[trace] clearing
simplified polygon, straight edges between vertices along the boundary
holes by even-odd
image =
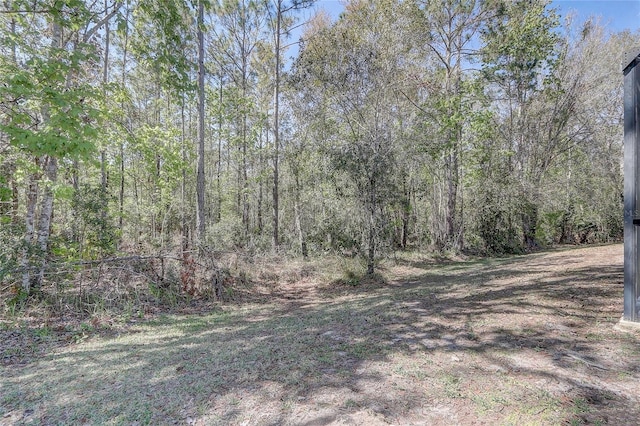
[[[62,345],[50,345],[38,356],[20,357],[15,342],[23,331],[5,328],[0,332],[2,357],[0,389],[0,424],[124,424],[261,425],[396,424],[400,425],[541,424],[636,424],[640,415],[640,331],[619,329],[623,290],[622,245],[564,249],[510,258],[442,262],[409,254],[384,262],[380,279],[351,286],[347,283],[317,284],[318,270],[298,274],[298,278],[269,285],[262,300],[212,307],[205,313],[155,315],[129,320],[124,327],[77,337]],[[55,338],[55,332],[42,327],[31,344]],[[312,262],[300,268],[315,269]]]

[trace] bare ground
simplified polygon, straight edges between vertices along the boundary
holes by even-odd
[[[0,368],[0,424],[192,424],[305,425],[356,424],[366,425],[583,424],[636,425],[640,416],[640,331],[620,328],[623,284],[622,245],[558,250],[513,258],[440,262],[416,255],[404,255],[384,263],[381,278],[350,285],[346,282],[321,283],[322,264],[300,264],[295,279],[280,280],[275,269],[269,279],[245,291],[261,294],[253,302],[238,303],[195,314],[154,315],[109,333],[85,338],[77,333],[65,337],[67,344],[41,345],[38,340],[53,340],[45,333],[31,330],[31,340],[24,338],[24,331],[4,329],[0,345],[5,361]],[[32,356],[18,356],[25,350]]]

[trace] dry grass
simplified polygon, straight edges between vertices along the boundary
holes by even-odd
[[[284,264],[265,258],[254,265],[244,284],[233,287],[237,302],[196,314],[156,314],[130,318],[122,328],[113,327],[110,334],[91,333],[0,367],[0,424],[249,424],[253,425],[400,424],[635,424],[639,416],[640,334],[615,329],[622,307],[622,249],[619,245],[565,250],[505,259],[446,262],[408,254],[384,263],[381,276],[362,280],[357,263],[340,263],[338,259]],[[46,328],[31,329],[32,336],[47,340]],[[261,293],[249,301],[242,294]],[[4,334],[18,332],[5,326]]]

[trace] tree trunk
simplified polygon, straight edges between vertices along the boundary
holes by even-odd
[[[302,190],[298,172],[294,173],[295,177],[295,193],[294,206],[295,222],[301,253],[305,260],[308,256],[307,245],[303,229],[302,222],[302,218],[300,200],[300,194]]]
[[[218,147],[217,151],[218,156],[217,167],[217,214],[216,218],[218,223],[221,221],[222,201],[222,185],[221,181],[222,161],[222,146],[223,136],[222,132],[223,118],[223,111],[222,107],[223,97],[223,82],[222,78],[223,74],[221,69],[220,75],[219,98],[218,130]]]
[[[534,202],[525,202],[522,214],[522,227],[525,249],[533,249],[537,247],[536,235],[537,229],[538,214],[539,212],[538,205]]]
[[[120,169],[119,207],[119,215],[118,219],[119,229],[122,234],[123,231],[124,202],[125,188],[125,170],[124,147],[124,143],[122,140],[119,145]],[[125,87],[126,83],[126,72],[128,48],[128,26],[125,26],[125,31],[123,44],[122,65],[122,87]],[[125,20],[128,22],[130,9],[127,8]],[[124,99],[121,103],[122,110],[124,111]]]
[[[447,236],[446,240],[449,249],[458,250],[457,204],[458,190],[458,163],[457,150],[454,146],[449,155],[447,175],[447,183],[448,187],[447,196],[448,200],[447,205]],[[457,141],[455,143],[457,146]]]
[[[38,197],[38,185],[39,177],[36,173],[29,176],[29,182],[27,187],[26,200],[25,232],[21,256],[20,265],[22,271],[22,291],[26,294],[30,294],[31,288],[32,275],[30,258],[33,250],[33,240],[35,229],[35,222],[36,208]]]
[[[42,284],[47,263],[48,245],[50,234],[54,200],[53,186],[57,179],[57,173],[58,167],[56,157],[47,157],[45,165],[45,176],[47,180],[40,208],[40,215],[38,227],[38,248],[40,256],[40,262],[38,275],[34,283],[34,288],[39,288]]]
[[[184,97],[183,95],[181,105],[181,146],[183,166],[182,167],[181,192],[181,248],[183,258],[188,247],[188,228],[186,216],[186,182],[187,178],[186,161],[187,157],[186,150],[186,138]]]
[[[262,177],[260,177],[258,183],[258,195],[256,212],[257,218],[257,229],[259,234],[261,235],[263,231],[263,213],[264,183]],[[262,174],[265,168],[264,164],[265,160],[264,161],[262,134],[262,129],[259,138],[259,150],[258,148],[259,156],[259,173]],[[268,141],[268,125],[267,123],[267,128],[264,133],[265,133]]]
[[[206,228],[205,217],[205,137],[204,131],[205,127],[205,89],[204,85],[205,81],[204,54],[204,35],[203,31],[204,21],[204,0],[198,2],[197,32],[198,42],[198,154],[197,177],[196,187],[197,197],[197,239],[199,244],[204,242]]]
[[[369,226],[368,245],[367,268],[367,274],[371,276],[374,272],[375,260],[375,211],[369,211]]]
[[[248,182],[247,159],[248,131],[248,111],[243,107],[242,128],[242,140],[241,155],[242,159],[240,181],[242,182],[240,195],[239,196],[239,205],[241,199],[242,211],[242,222],[244,226],[245,233],[249,234],[249,216],[248,193]],[[242,72],[242,87],[243,101],[246,101],[248,90],[248,84],[247,80],[248,68],[246,52],[244,50],[244,43],[243,45]]]
[[[401,247],[404,251],[407,247],[408,233],[409,229],[409,225],[411,213],[411,191],[405,180],[405,184],[404,197],[402,201],[402,226],[401,243]]]
[[[13,14],[10,14],[10,18],[9,29],[11,35],[15,37],[16,35],[16,20]],[[14,64],[18,64],[17,53],[17,47],[16,43],[12,43],[12,49],[11,47],[12,56],[12,60]],[[7,0],[4,3],[5,10],[11,10],[10,5],[11,1]]]
[[[11,211],[11,223],[15,225],[19,223],[19,192],[18,185],[17,181],[13,175],[11,179],[12,204]]]
[[[51,220],[53,212],[53,186],[57,177],[57,162],[55,157],[44,156],[43,162],[45,177],[48,181],[45,184],[44,194],[40,206],[40,215],[37,230],[37,249],[39,250],[38,263],[38,274],[34,277],[30,275],[30,271],[26,270],[23,276],[23,290],[28,294],[35,288],[40,288],[47,263],[47,252],[51,226]],[[33,249],[33,238],[36,231],[34,228],[35,222],[35,214],[37,195],[37,186],[35,186],[36,195],[31,194],[32,187],[29,188],[28,198],[34,197],[28,201],[27,210],[25,241],[26,245],[25,250]],[[51,43],[50,44],[52,51],[61,47],[62,29],[58,23],[52,21],[51,26],[52,30]],[[50,120],[50,114],[48,108],[44,106],[41,112],[43,122],[47,124]],[[35,267],[28,259],[29,255],[22,259],[28,269]],[[67,83],[70,83],[70,76],[67,76]]]
[[[108,209],[107,200],[107,182],[106,159],[106,154],[104,146],[100,153],[101,161],[101,192],[102,190],[101,199],[101,210],[100,214],[101,222],[100,226],[101,228],[101,237],[104,237],[104,232],[106,225],[107,207]],[[110,38],[110,26],[108,22],[105,25],[105,42],[104,53],[103,76],[103,94],[106,99],[107,91],[107,86],[109,78],[109,60]],[[104,0],[105,14],[108,15],[108,7],[107,0]]]
[[[273,185],[273,248],[277,249],[279,242],[279,172],[278,168],[279,158],[279,146],[280,142],[279,133],[279,102],[280,80],[280,52],[282,9],[282,0],[277,0],[275,43],[275,75],[274,98],[274,163],[273,176],[274,180]]]
[[[376,241],[375,237],[376,229],[376,219],[375,217],[377,204],[376,199],[377,198],[376,191],[376,182],[374,178],[369,178],[369,194],[368,207],[369,211],[368,218],[369,225],[368,234],[368,245],[367,268],[367,274],[370,275],[374,273],[375,259],[375,249]]]

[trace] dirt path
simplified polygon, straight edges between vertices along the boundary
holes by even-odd
[[[56,350],[29,364],[3,367],[0,388],[0,424],[193,424],[306,425],[359,424],[363,425],[582,424],[636,425],[640,416],[640,332],[620,330],[617,326],[622,310],[622,245],[559,250],[515,258],[445,263],[408,257],[384,265],[384,282],[365,282],[358,286],[316,284],[311,273],[270,288],[270,302],[233,306],[204,315],[174,315],[148,321],[117,337],[101,337]]]

